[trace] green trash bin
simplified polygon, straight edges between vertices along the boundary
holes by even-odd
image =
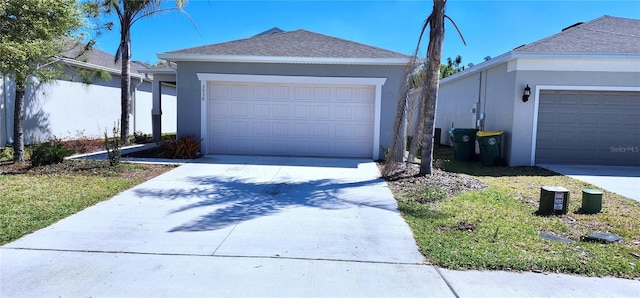
[[[449,135],[451,140],[453,144],[454,152],[454,156],[456,161],[471,161],[475,153],[475,136],[478,131],[477,129],[455,128],[451,128],[449,131]]]
[[[480,131],[476,133],[476,138],[479,144],[482,163],[482,165],[487,166],[493,166],[497,164],[496,160],[502,158],[501,146],[503,133],[502,131]]]

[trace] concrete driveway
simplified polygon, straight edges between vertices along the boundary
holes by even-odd
[[[180,167],[39,231],[0,248],[0,292],[3,297],[24,296],[359,296],[452,296],[451,292],[433,267],[423,266],[424,258],[418,251],[410,229],[398,212],[396,203],[384,181],[378,178],[379,173],[375,162],[364,160],[227,156],[210,156]]]
[[[640,202],[640,167],[634,166],[610,166],[588,165],[539,165],[539,166],[572,178],[592,184],[603,189],[635,200]]]
[[[552,274],[522,273],[498,271],[452,271],[429,266],[418,251],[411,232],[397,210],[396,201],[371,160],[218,156],[210,156],[180,167],[54,224],[0,248],[0,297],[338,297],[604,297],[636,297],[640,289],[640,282],[630,280]]]

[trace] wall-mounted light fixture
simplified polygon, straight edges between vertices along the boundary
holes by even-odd
[[[522,98],[522,100],[523,102],[527,102],[531,93],[531,89],[527,84],[525,88],[524,87],[524,92]]]

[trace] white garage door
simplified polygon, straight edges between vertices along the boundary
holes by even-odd
[[[208,153],[303,156],[354,157],[371,157],[373,148],[374,114],[374,86],[317,85],[261,83],[226,83],[208,82]]]
[[[591,164],[614,165],[640,165],[640,92],[606,91],[541,91],[540,95],[537,134],[536,139],[536,164]]]

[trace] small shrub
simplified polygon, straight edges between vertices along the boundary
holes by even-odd
[[[151,135],[143,133],[142,131],[134,131],[133,136],[133,142],[137,144],[144,144],[148,143],[152,139]]]
[[[62,143],[55,139],[48,142],[42,143],[37,146],[33,151],[31,155],[31,161],[33,166],[40,166],[53,164],[60,163],[64,161],[64,157],[71,155],[71,151],[65,147]]]
[[[193,136],[182,137],[177,140],[175,139],[167,139],[163,142],[163,146],[165,149],[165,151],[159,155],[162,157],[176,159],[194,159],[199,152],[200,144],[203,139],[198,140],[194,141],[195,136],[191,135]]]
[[[120,163],[121,155],[121,150],[122,142],[120,136],[119,126],[115,122],[112,132],[113,132],[113,135],[110,139],[107,132],[105,128],[104,137],[104,144],[107,154],[108,159],[111,166],[116,166]]]
[[[13,150],[10,146],[6,146],[8,147],[0,148],[0,161],[9,161],[13,159]]]

